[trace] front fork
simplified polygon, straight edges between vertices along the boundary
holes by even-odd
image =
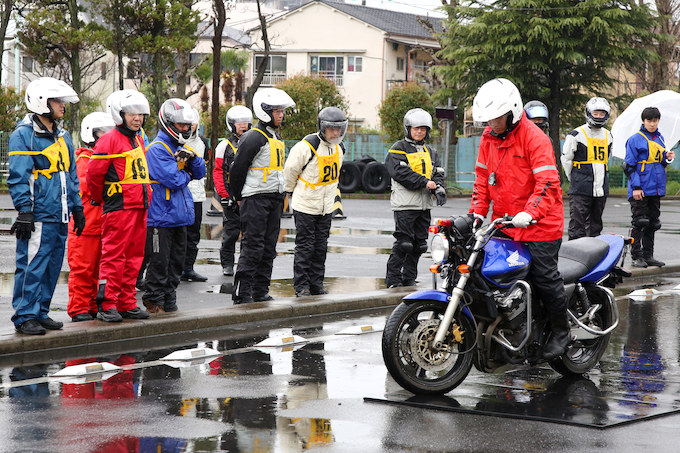
[[[472,252],[467,263],[467,272],[460,272],[460,277],[456,285],[452,291],[445,313],[435,335],[432,345],[432,350],[441,350],[448,331],[453,319],[454,315],[458,308],[461,300],[464,294],[464,289],[470,277],[470,271],[473,267],[479,254],[481,248],[483,236],[478,235]]]

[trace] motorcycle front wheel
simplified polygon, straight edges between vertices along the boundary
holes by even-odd
[[[560,357],[549,362],[549,365],[556,371],[564,376],[584,374],[597,365],[605,351],[608,345],[611,334],[607,334],[593,339],[581,340],[576,340],[571,343],[564,354]],[[612,321],[612,314],[608,307],[606,300],[606,295],[596,287],[587,287],[586,289],[589,299],[592,304],[599,304],[603,307],[597,311],[591,322],[591,326],[604,329],[611,325]],[[584,310],[578,302],[574,295],[569,304],[569,310],[578,318],[584,314]]]
[[[436,301],[421,301],[410,304],[402,303],[392,312],[383,331],[382,344],[383,359],[390,374],[401,387],[416,394],[444,394],[458,386],[468,374],[472,366],[475,346],[475,333],[473,322],[459,310],[455,314],[441,350],[433,351],[430,347],[447,306],[446,304]]]

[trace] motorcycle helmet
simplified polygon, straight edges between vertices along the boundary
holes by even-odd
[[[413,140],[411,133],[411,127],[427,127],[427,132],[424,140],[428,140],[430,138],[430,134],[432,127],[432,117],[428,112],[421,108],[415,108],[406,112],[403,119],[403,125],[406,138]]]
[[[477,126],[482,126],[490,120],[498,118],[507,113],[511,113],[508,117],[508,128],[520,121],[523,110],[523,106],[521,96],[516,86],[509,80],[502,78],[497,78],[487,82],[479,88],[473,102],[473,120]]]
[[[190,125],[196,121],[194,114],[194,109],[184,100],[177,98],[172,98],[165,101],[161,106],[159,113],[159,124],[162,130],[168,134],[172,138],[180,144],[185,144],[192,134],[191,128],[184,132],[180,131],[176,125],[179,124],[186,124]]]
[[[533,100],[528,102],[524,106],[524,110],[527,117],[529,120],[537,119],[541,120],[537,122],[535,120],[534,123],[544,131],[547,131],[549,127],[549,113],[547,107],[543,102],[537,100]]]
[[[109,114],[102,112],[93,112],[84,117],[81,123],[81,130],[80,137],[82,142],[90,146],[94,146],[98,138],[97,133],[99,132],[103,133],[115,128],[115,123]]]
[[[51,119],[53,114],[52,110],[48,103],[48,99],[57,99],[66,103],[75,103],[79,102],[79,98],[77,94],[69,85],[62,81],[51,77],[41,77],[31,82],[27,87],[25,93],[25,103],[29,111],[39,114]]]
[[[275,88],[262,88],[257,91],[253,97],[253,106],[254,112],[257,117],[264,126],[270,126],[274,127],[273,122],[272,110],[277,109],[284,109],[290,107],[294,107],[296,104],[285,91]]]
[[[111,94],[107,99],[107,108],[116,125],[128,128],[124,118],[124,113],[133,114],[145,114],[144,121],[150,113],[150,109],[148,101],[144,95],[140,92],[135,90],[126,89],[117,91]]]
[[[244,106],[240,105],[232,106],[227,112],[226,117],[226,123],[228,130],[232,133],[236,133],[235,123],[248,123],[248,126],[246,130],[248,130],[252,127],[253,117],[251,110]]]
[[[342,142],[348,126],[348,121],[344,112],[340,109],[336,107],[326,107],[319,112],[317,120],[317,124],[319,132],[319,136],[326,142],[337,145]],[[326,129],[329,128],[340,128],[340,133],[339,137],[332,139],[326,139]]]
[[[605,98],[599,97],[593,97],[586,103],[585,110],[585,115],[587,124],[591,127],[596,128],[600,128],[604,126],[607,122],[609,118],[610,112],[610,106],[608,102]],[[596,110],[601,110],[607,112],[603,118],[596,118],[592,116],[592,112]]]

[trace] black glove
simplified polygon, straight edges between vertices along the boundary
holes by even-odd
[[[447,200],[447,195],[446,190],[445,188],[441,186],[437,186],[435,190],[436,203],[439,206],[446,204]]]
[[[184,149],[180,149],[177,154],[177,160],[181,160],[188,161],[195,157],[195,154]]]
[[[20,212],[16,220],[12,226],[10,230],[10,234],[16,234],[16,239],[22,239],[29,240],[32,232],[35,231],[34,220],[34,216],[32,212],[28,211],[26,212]]]
[[[77,236],[81,235],[85,227],[86,223],[86,219],[83,210],[79,209],[80,210],[73,210],[72,215],[74,222],[74,226],[73,230]]]
[[[468,213],[467,215],[471,220],[473,228],[473,231],[475,231],[483,224],[484,220],[484,218],[473,213]]]

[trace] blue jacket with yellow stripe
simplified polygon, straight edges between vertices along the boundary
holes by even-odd
[[[633,197],[633,190],[638,189],[643,190],[645,196],[665,196],[666,190],[666,168],[668,164],[666,157],[665,145],[663,136],[657,131],[650,133],[642,126],[640,130],[631,136],[626,142],[625,171],[628,178],[628,198]],[[650,144],[654,149],[650,155]]]
[[[194,223],[194,203],[188,184],[190,180],[203,178],[206,174],[206,168],[205,161],[200,157],[195,157],[184,163],[178,163],[174,155],[181,147],[177,142],[161,130],[148,147],[146,156],[153,192],[147,215],[147,226],[163,228],[186,226]]]
[[[70,211],[82,209],[74,148],[70,134],[65,130],[55,126],[54,134],[47,130],[38,119],[36,115],[27,115],[19,124],[9,139],[9,174],[7,182],[15,208],[20,212],[32,211],[36,222],[47,222],[68,223]]]

